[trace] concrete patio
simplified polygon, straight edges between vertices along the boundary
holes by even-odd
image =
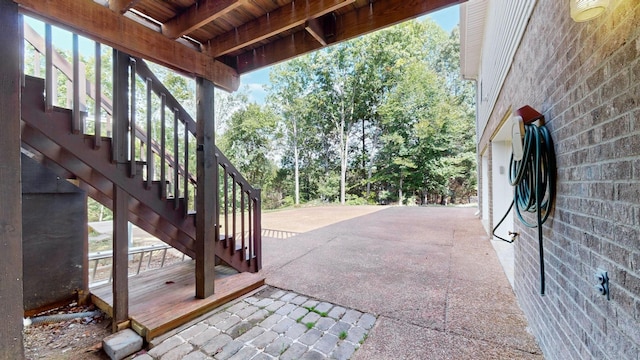
[[[539,359],[544,358],[534,338],[527,330],[527,323],[489,239],[475,214],[476,208],[432,207],[351,207],[329,207],[291,210],[264,214],[264,227],[302,233],[285,239],[264,238],[264,272],[269,288],[266,295],[228,309],[247,312],[248,307],[258,301],[275,302],[284,294],[291,299],[300,296],[315,302],[343,308],[350,312],[376,317],[374,326],[364,329],[369,333],[359,345],[357,339],[351,342],[357,350],[346,353],[335,350],[315,351],[316,343],[307,344],[288,338],[303,358],[402,359]],[[235,342],[235,351],[204,352],[207,342],[200,337],[198,347],[187,339],[185,333],[193,335],[195,327],[219,336],[213,320],[222,315],[215,312],[188,328],[184,328],[153,343],[159,347],[172,341],[175,347],[188,342],[188,351],[182,355],[192,358],[229,358],[234,355],[247,354],[248,358],[273,358],[279,356],[254,345],[250,353],[251,339],[244,348]],[[147,356],[159,359],[171,358],[167,344],[163,352],[151,350]],[[275,324],[264,325],[254,333],[270,332]],[[288,329],[281,333],[280,342]],[[352,326],[359,324],[356,318]],[[330,328],[324,334],[331,334]]]

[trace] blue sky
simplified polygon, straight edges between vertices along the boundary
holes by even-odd
[[[248,73],[241,76],[241,82],[240,89],[248,87],[249,100],[260,104],[264,103],[266,93],[263,86],[269,83],[269,75],[270,67],[265,68]],[[459,5],[454,5],[426,16],[432,19],[442,27],[445,31],[450,32],[459,22]]]

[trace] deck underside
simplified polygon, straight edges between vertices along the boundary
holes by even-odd
[[[215,294],[205,299],[199,299],[195,297],[195,261],[187,261],[160,269],[143,273],[137,276],[129,278],[129,318],[131,322],[131,327],[148,341],[190,321],[222,305],[263,285],[265,280],[263,274],[246,272],[231,274],[222,267],[216,267]],[[92,301],[102,310],[111,316],[113,311],[113,300],[111,284],[105,284],[91,289]]]

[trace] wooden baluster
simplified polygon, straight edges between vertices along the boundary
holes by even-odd
[[[184,202],[184,215],[186,216],[188,214],[189,204],[188,206],[189,200],[189,191],[188,187],[189,181],[189,165],[188,167],[189,159],[189,134],[188,125],[185,120],[184,125],[184,170],[183,174]]]
[[[87,108],[87,99],[88,91],[87,86],[86,67],[85,62],[79,61],[79,72],[78,99],[78,103],[80,114],[80,126],[79,133],[85,134],[87,130],[86,125],[87,127],[86,120],[88,115]],[[81,58],[78,56],[79,60]]]
[[[161,159],[160,175],[161,185],[160,195],[161,199],[166,199],[166,136],[165,112],[166,100],[166,96],[163,92],[161,95],[161,106],[160,110],[161,122]]]
[[[241,245],[243,253],[243,260],[246,256],[246,250],[245,229],[245,190],[243,185],[242,184],[240,190],[241,202],[240,206],[241,216]]]
[[[179,204],[179,176],[178,170],[179,162],[178,164],[179,154],[179,143],[178,138],[179,140],[178,129],[178,122],[179,124],[178,118],[179,110],[174,108],[174,132],[173,136],[174,144],[174,163],[173,172],[174,176],[173,180],[174,182],[173,186],[174,192],[174,209],[177,209]]]
[[[94,138],[94,149],[99,149],[101,145],[102,140],[101,136],[102,131],[101,122],[101,107],[102,103],[101,84],[101,45],[99,42],[95,42],[95,89],[94,122],[95,133]]]
[[[213,187],[214,191],[213,191],[215,207],[214,222],[215,220],[214,229],[216,242],[220,237],[220,227],[219,223],[220,219],[220,201],[219,203],[220,195],[219,173],[221,164],[220,161],[220,155],[218,151],[220,149],[215,148],[214,153],[214,164],[213,168],[215,169],[213,179],[214,184]]]
[[[112,160],[120,164],[127,164],[130,150],[129,141],[131,141],[129,134],[129,71],[130,57],[125,53],[115,49],[112,51],[113,65],[113,111],[111,121],[111,136]]]
[[[232,246],[233,248],[232,253],[235,253],[236,249],[236,242],[237,238],[236,229],[236,214],[237,210],[236,201],[236,191],[237,191],[236,187],[236,183],[237,183],[235,179],[236,174],[232,173],[231,175],[232,179],[232,227],[231,225],[232,231],[231,230],[232,236]]]
[[[225,165],[223,175],[223,181],[224,203],[224,225],[225,237],[225,241],[229,241],[229,230],[228,225],[229,221],[228,216],[228,204],[229,200],[228,191],[229,193],[228,184],[228,176],[229,176],[227,167]],[[231,253],[232,253],[236,250],[232,248]],[[230,245],[227,242],[226,245]]]
[[[132,58],[130,60],[130,127],[129,131],[130,143],[130,177],[135,177],[137,172],[136,159],[136,145],[135,147],[136,139],[136,60]]]
[[[79,134],[82,128],[81,124],[80,101],[80,74],[79,53],[78,55],[79,48],[78,39],[78,35],[74,33],[72,36],[72,60],[73,68],[72,91],[72,132],[75,134]]]
[[[50,24],[45,24],[45,78],[46,76],[45,86],[46,110],[49,111],[53,110],[54,86],[53,49],[52,40],[52,30]]]
[[[253,205],[251,196],[251,192],[247,192],[248,200],[248,232],[249,236],[248,241],[248,257],[250,261],[253,256],[253,231],[254,231],[252,219],[253,217],[253,212],[252,214],[253,208],[252,204]]]
[[[256,194],[254,208],[255,213],[254,218],[255,223],[254,228],[254,235],[255,267],[255,271],[259,271],[261,268],[262,248],[261,243],[262,238],[261,229],[261,192],[260,188],[255,190]]]
[[[154,175],[153,153],[152,150],[152,80],[148,78],[146,80],[147,93],[146,106],[147,119],[146,124],[146,173],[147,177],[146,182],[146,188],[149,189],[151,188]]]

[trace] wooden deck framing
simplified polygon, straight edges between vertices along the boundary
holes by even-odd
[[[187,261],[156,270],[143,273],[129,279],[129,317],[132,329],[142,336],[148,341],[190,321],[232,300],[264,285],[264,278],[261,274],[244,272],[230,275],[218,273],[215,280],[216,293],[204,299],[195,298],[195,261]],[[113,315],[113,300],[111,284],[106,284],[91,289],[92,301],[102,310],[111,316]]]

